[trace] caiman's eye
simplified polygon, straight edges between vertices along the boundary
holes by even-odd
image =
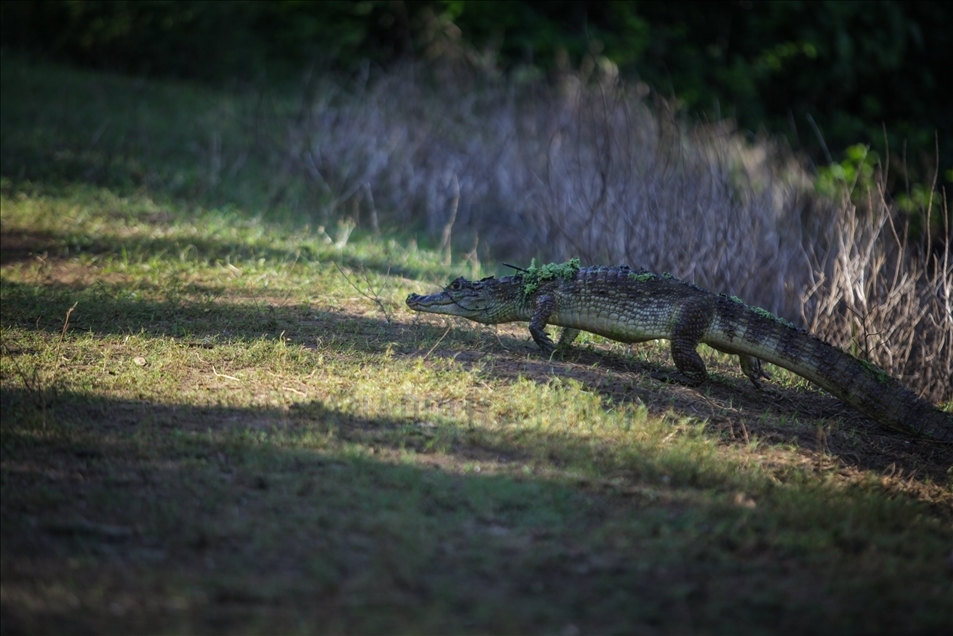
[[[450,284],[449,288],[453,291],[458,291],[462,288],[462,284],[459,280],[455,280]]]

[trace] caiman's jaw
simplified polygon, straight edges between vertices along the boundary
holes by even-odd
[[[456,305],[452,297],[447,292],[440,292],[440,293],[429,295],[410,294],[406,299],[406,303],[410,309],[417,311],[434,313],[451,314],[455,313]]]
[[[440,293],[423,296],[416,294],[409,295],[406,300],[408,307],[415,311],[460,316],[479,322],[489,324],[500,322],[500,304],[492,290],[503,281],[490,278],[472,282],[461,277],[453,281]]]

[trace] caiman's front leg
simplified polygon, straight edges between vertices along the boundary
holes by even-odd
[[[533,339],[543,352],[550,356],[555,350],[555,345],[545,330],[548,321],[555,308],[555,302],[552,296],[547,294],[536,298],[534,306],[534,313],[529,325],[530,332]]]

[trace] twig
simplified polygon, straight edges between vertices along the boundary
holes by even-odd
[[[213,372],[216,377],[221,377],[232,380],[237,381],[241,381],[239,378],[235,377],[225,374],[217,372],[217,371],[214,366],[212,366]]]
[[[423,358],[424,360],[428,358],[436,348],[439,345],[449,332],[451,328],[449,325],[444,333],[427,353]]]
[[[78,304],[78,301],[74,302],[73,306],[67,311],[62,330],[60,339],[57,343],[54,355],[54,364],[56,364],[61,346],[65,339],[69,324],[70,316]],[[55,382],[58,369],[58,366],[54,366],[53,375],[51,379],[51,385]]]
[[[385,316],[385,318],[388,323],[392,322],[390,314],[380,298],[380,294],[387,285],[386,277],[389,276],[390,268],[386,272],[384,282],[378,291],[372,295],[360,289],[350,278],[339,265],[335,261],[334,265],[352,288],[365,298],[374,302]],[[362,266],[360,270],[370,290],[371,284],[367,275]]]
[[[70,316],[78,304],[78,301],[73,303],[73,305],[67,312],[61,334],[60,344],[65,340],[65,336],[69,325]]]
[[[868,327],[867,322],[869,315],[867,312],[861,313],[849,305],[845,305],[846,309],[855,315],[858,319],[863,330],[864,344],[864,359],[868,361],[872,361],[869,343],[870,337],[881,335],[880,332],[875,332],[871,333]]]
[[[34,367],[32,375],[32,381],[21,371],[21,376],[27,389],[33,391],[38,397],[41,416],[41,428],[45,431],[47,420],[47,396],[41,385],[41,381],[38,371]],[[60,339],[56,344],[53,359],[53,369],[49,383],[51,391],[55,391],[59,367],[58,363],[61,346],[65,339],[69,324],[69,320],[72,313],[78,305],[78,301],[67,311],[62,330]]]

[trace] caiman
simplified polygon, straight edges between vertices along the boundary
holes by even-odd
[[[472,281],[459,277],[437,294],[423,296],[411,293],[405,303],[414,311],[460,316],[486,325],[528,320],[531,337],[544,353],[552,354],[557,348],[545,330],[548,324],[563,327],[558,346],[567,348],[582,330],[621,342],[635,343],[657,339],[669,339],[671,354],[678,372],[677,379],[687,384],[698,384],[707,379],[706,366],[696,350],[700,342],[725,353],[738,355],[742,371],[757,388],[767,376],[761,361],[769,362],[800,375],[885,426],[934,440],[953,441],[953,415],[940,411],[877,366],[849,354],[765,310],[747,305],[736,297],[711,292],[671,276],[623,267],[579,267],[578,258],[567,263],[520,269],[516,275]]]

